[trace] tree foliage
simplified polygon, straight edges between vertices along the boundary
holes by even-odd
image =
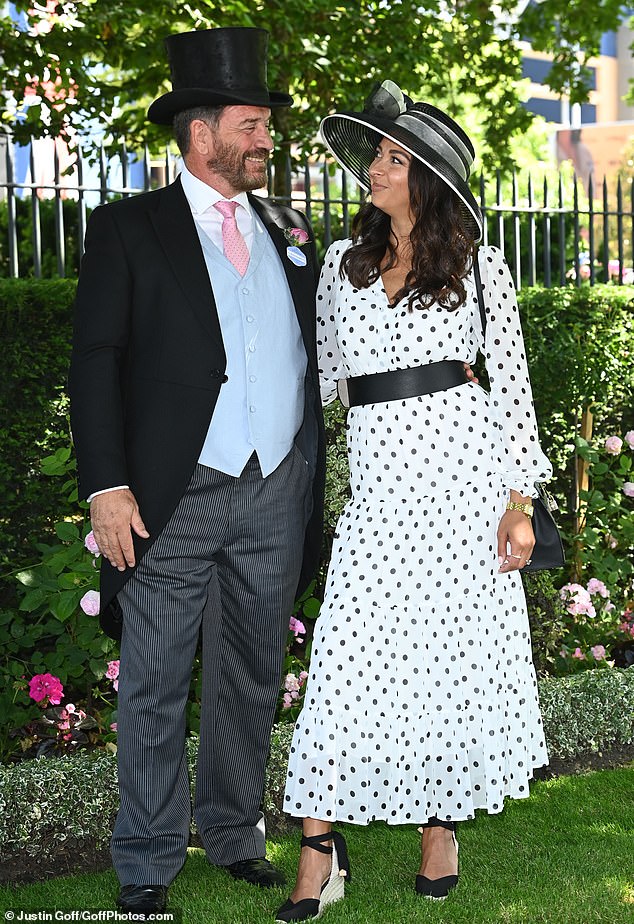
[[[509,163],[509,138],[526,130],[531,117],[521,105],[521,59],[517,40],[528,37],[536,49],[553,53],[555,62],[548,78],[552,88],[576,102],[587,97],[587,57],[597,52],[602,32],[614,26],[625,7],[615,0],[595,0],[590,17],[584,10],[586,0],[553,0],[528,6],[513,0],[502,0],[493,6],[477,0],[413,2],[409,0],[355,0],[305,0],[300,4],[286,0],[154,0],[145,6],[129,0],[15,0],[14,6],[26,19],[19,27],[6,15],[0,18],[0,45],[4,66],[4,100],[1,114],[19,138],[46,133],[86,133],[100,126],[115,136],[125,135],[131,144],[165,142],[165,131],[146,123],[147,103],[170,88],[163,40],[169,33],[220,26],[258,26],[270,30],[269,86],[292,93],[297,103],[291,110],[277,110],[274,115],[277,147],[282,149],[297,141],[303,154],[315,148],[319,119],[334,108],[359,109],[375,79],[392,78],[414,97],[437,102],[458,118],[477,100],[484,143],[484,165]]]

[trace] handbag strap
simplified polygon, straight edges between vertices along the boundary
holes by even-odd
[[[473,269],[476,291],[480,314],[483,338],[485,336],[487,320],[484,303],[483,291],[479,263],[479,251],[475,250],[473,258]]]

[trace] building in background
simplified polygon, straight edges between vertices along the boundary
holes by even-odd
[[[590,94],[587,103],[571,105],[568,100],[553,93],[545,84],[551,65],[550,56],[534,51],[528,43],[520,43],[523,55],[522,68],[524,77],[530,81],[530,95],[525,104],[528,109],[553,124],[555,153],[558,162],[570,161],[584,189],[588,192],[591,179],[594,196],[601,197],[603,180],[607,180],[609,189],[613,190],[617,175],[627,173],[626,159],[634,141],[634,106],[624,101],[634,79],[634,62],[631,49],[634,42],[634,33],[629,25],[630,13],[627,21],[602,37],[600,55],[589,62],[590,74]]]

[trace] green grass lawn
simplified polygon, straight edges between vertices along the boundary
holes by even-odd
[[[379,822],[365,828],[341,826],[348,843],[354,877],[343,902],[329,908],[323,917],[324,923],[354,924],[421,921],[433,924],[583,924],[634,924],[634,767],[559,778],[533,784],[531,799],[509,803],[504,813],[493,817],[480,814],[476,820],[459,826],[461,877],[458,889],[443,903],[434,903],[415,895],[413,886],[419,860],[419,836],[414,827],[391,828]],[[170,889],[170,907],[182,910],[184,924],[207,922],[231,924],[271,924],[273,912],[286,897],[288,889],[258,890],[230,879],[225,873],[209,866],[202,851],[192,850],[180,875]],[[72,877],[25,886],[0,889],[0,912],[13,909],[24,912],[46,909],[112,909],[118,885],[113,871],[98,874]],[[269,841],[269,855],[292,879],[299,847],[299,834]]]

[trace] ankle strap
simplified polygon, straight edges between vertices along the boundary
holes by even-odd
[[[306,836],[302,835],[300,844],[302,848],[306,846],[325,854],[332,854],[333,846],[325,846],[320,842],[334,839],[334,832],[328,832],[322,835]]]
[[[321,843],[324,841],[332,840],[336,851],[339,870],[339,875],[347,877],[347,881],[351,881],[351,872],[345,839],[338,831],[333,830],[325,834],[310,836],[309,837],[302,835],[301,842],[301,847],[309,847],[322,853],[327,854],[332,854],[333,846],[326,847]]]
[[[456,822],[449,820],[443,820],[436,817],[432,817],[417,830],[421,834],[426,828],[441,827],[454,832],[456,831]]]

